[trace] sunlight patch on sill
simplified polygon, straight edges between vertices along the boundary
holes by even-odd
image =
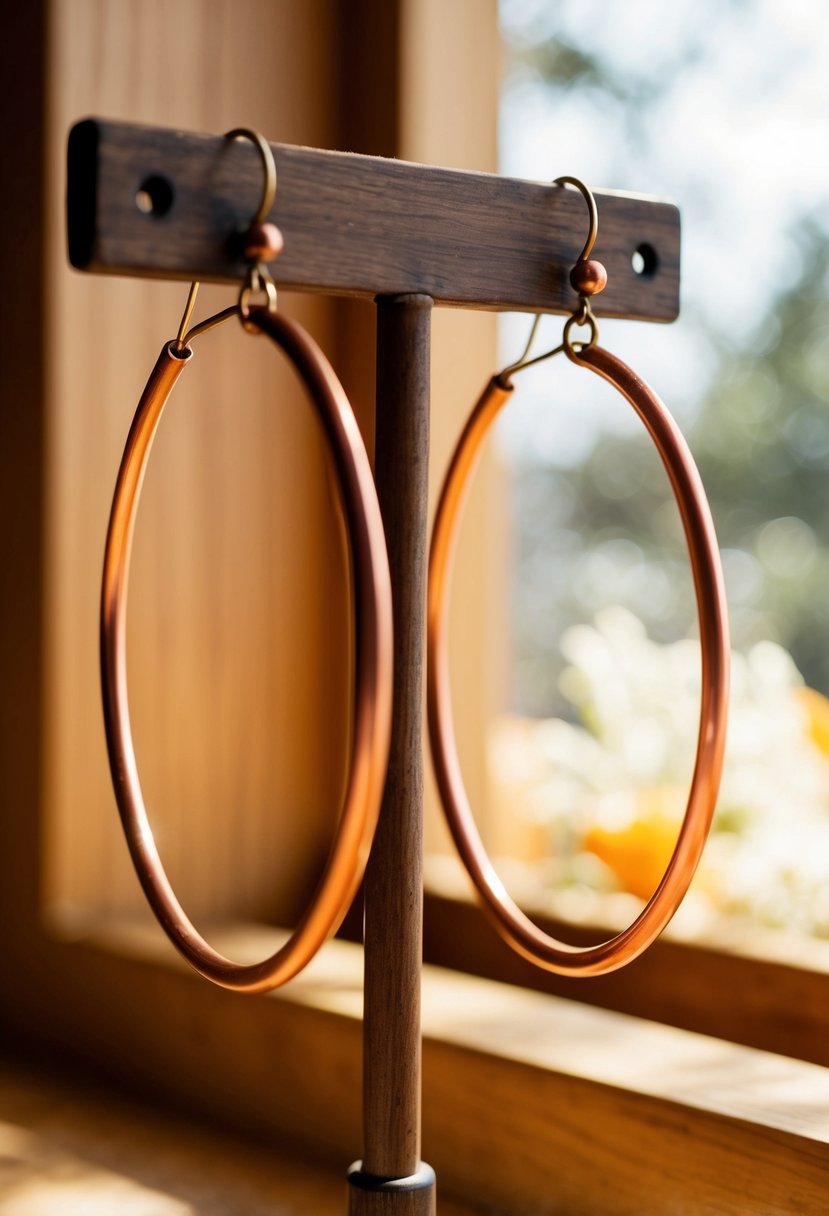
[[[110,1169],[89,1163],[48,1138],[10,1123],[0,1122],[0,1216],[40,1216],[52,1212],[65,1216],[111,1216],[115,1211],[121,1216],[193,1216],[195,1210],[190,1203],[180,1201]]]

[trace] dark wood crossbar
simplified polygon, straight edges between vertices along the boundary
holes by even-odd
[[[278,172],[278,190],[270,218],[283,230],[286,248],[272,270],[280,288],[367,297],[413,293],[429,295],[436,304],[503,310],[569,312],[576,301],[567,275],[588,233],[586,207],[577,191],[548,184],[412,164],[403,161],[272,144]],[[121,275],[238,282],[245,269],[232,235],[248,225],[260,199],[262,172],[258,150],[247,141],[109,121],[86,120],[73,127],[68,146],[68,229],[70,260],[77,268]],[[608,267],[609,285],[595,303],[596,314],[668,322],[678,314],[680,229],[678,210],[670,203],[598,191],[599,233],[594,255]]]

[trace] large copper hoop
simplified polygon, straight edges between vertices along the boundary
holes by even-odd
[[[245,314],[246,327],[265,333],[288,357],[304,384],[321,423],[330,452],[344,512],[353,577],[356,631],[354,714],[349,775],[337,831],[313,900],[286,943],[271,957],[253,965],[227,960],[203,939],[185,914],[170,884],[156,848],[143,799],[130,728],[126,664],[126,621],[128,578],[134,525],[144,474],[159,420],[172,390],[193,352],[188,344],[178,351],[174,341],[164,347],[143,393],[128,438],[116,485],[106,543],[101,602],[101,659],[104,714],[110,766],[119,811],[135,868],[145,893],[164,930],[187,961],[205,977],[226,988],[257,993],[279,986],[298,973],[339,925],[360,884],[378,817],[388,756],[392,693],[392,613],[390,580],[383,528],[372,475],[355,417],[335,373],[311,337],[281,313],[256,306]]]
[[[428,598],[427,705],[433,763],[446,817],[456,845],[486,911],[500,934],[519,954],[547,970],[561,974],[598,975],[619,968],[642,953],[666,926],[682,900],[699,861],[715,808],[724,755],[728,696],[729,642],[724,584],[713,522],[698,471],[682,435],[663,403],[622,361],[595,344],[577,351],[568,344],[567,356],[604,378],[628,400],[643,422],[659,452],[679,508],[691,562],[697,603],[702,653],[702,690],[696,758],[685,814],[672,857],[660,883],[641,913],[625,930],[599,945],[579,949],[559,942],[540,930],[512,901],[485,851],[465,790],[454,735],[448,667],[446,595],[451,569],[456,527],[480,446],[492,422],[513,391],[508,376],[494,377],[481,395],[458,442],[443,487],[435,519],[430,553]]]

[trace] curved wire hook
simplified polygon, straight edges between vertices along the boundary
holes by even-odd
[[[590,256],[598,234],[598,210],[592,191],[579,179],[568,175],[564,175],[554,179],[553,184],[565,187],[569,184],[579,191],[587,204],[589,215],[589,229],[587,239],[577,261],[586,261]]]
[[[571,186],[580,192],[588,206],[589,218],[589,227],[587,239],[570,275],[571,285],[579,292],[580,308],[573,313],[565,325],[562,344],[540,355],[529,357],[541,317],[540,313],[535,316],[527,343],[521,356],[497,375],[496,380],[503,388],[508,386],[514,374],[553,357],[564,351],[572,356],[576,344],[581,350],[594,346],[598,339],[598,326],[590,305],[589,296],[602,290],[606,281],[606,273],[600,263],[588,261],[598,235],[598,210],[592,191],[578,178],[566,174],[555,179],[552,184],[564,187]],[[590,327],[590,338],[585,342],[573,343],[571,332],[575,325]]]
[[[243,287],[239,305],[229,306],[188,330],[200,284],[196,281],[191,282],[185,307],[173,346],[174,352],[181,352],[194,337],[220,324],[239,311],[243,301],[246,306],[251,290],[261,288],[266,292],[269,308],[276,308],[276,289],[272,279],[265,267],[256,264],[251,267],[251,278]],[[226,132],[225,139],[247,138],[253,142],[260,154],[264,173],[264,181],[259,206],[247,228],[251,229],[262,224],[273,206],[277,189],[277,171],[274,157],[268,141],[257,131],[251,128],[239,127]]]
[[[534,317],[529,336],[522,353],[518,359],[501,370],[495,378],[498,384],[503,388],[510,387],[512,376],[518,372],[554,357],[564,351],[564,343],[560,344],[554,348],[539,355],[530,357],[530,353],[541,319],[542,313],[537,313]]]
[[[277,186],[277,171],[274,157],[268,141],[257,131],[249,128],[239,127],[226,133],[225,138],[229,140],[240,138],[246,138],[252,141],[259,151],[265,176],[260,204],[249,226],[261,224],[266,218],[270,211],[276,196]]]

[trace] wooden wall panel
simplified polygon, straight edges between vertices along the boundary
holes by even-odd
[[[4,397],[20,408],[5,407],[7,518],[15,518],[4,549],[4,824],[27,909],[39,895],[27,868],[42,851],[46,904],[144,912],[116,819],[105,759],[97,677],[97,586],[109,499],[129,418],[161,342],[175,330],[184,293],[182,286],[79,275],[66,264],[63,210],[65,138],[70,124],[89,113],[215,131],[240,123],[258,126],[273,138],[485,169],[495,168],[496,4],[458,6],[482,31],[475,47],[451,34],[460,15],[433,3],[315,0],[310,4],[134,0],[44,0],[9,27],[8,56],[6,112],[24,115],[32,166],[18,177],[28,198],[39,195],[38,140],[44,139],[44,225],[36,203],[26,232],[19,229],[20,200],[7,188],[4,282],[21,282],[14,318],[4,310]],[[315,872],[340,792],[347,674],[342,551],[335,535],[326,472],[305,402],[274,354],[232,330],[206,339],[172,400],[152,463],[137,534],[130,627],[133,716],[147,799],[172,871],[195,916],[290,916]],[[497,486],[472,508],[472,533],[484,527],[490,549],[466,545],[457,584],[459,732],[477,792],[492,660],[492,597],[482,606],[479,580],[499,583],[491,538],[503,523]],[[436,316],[434,486],[482,376],[493,365],[494,317],[442,312]],[[299,316],[342,368],[366,434],[371,436],[372,309],[282,294],[281,306]],[[372,62],[379,26],[386,52],[382,71]],[[385,124],[366,121],[383,95]],[[215,288],[201,302],[205,311],[228,294]],[[30,296],[22,288],[42,278],[49,290]],[[355,44],[365,49],[355,74]],[[435,826],[429,843],[444,844]]]
[[[40,204],[44,189],[41,138],[44,122],[44,15],[41,1],[12,6],[4,15],[0,52],[0,113],[14,140],[13,172],[4,172],[0,201],[0,516],[3,522],[0,532],[0,855],[5,863],[0,889],[0,921],[7,938],[32,921],[36,912],[37,888],[36,854],[40,830],[38,812],[42,753],[40,731],[42,654],[41,645],[43,487],[41,410],[44,384],[44,331],[41,314],[44,249]]]
[[[490,172],[497,171],[497,116],[500,56],[496,0],[406,0],[402,7],[400,157],[413,161]],[[496,710],[504,708],[508,655],[506,562],[508,549],[507,477],[490,442],[482,458],[466,508],[452,586],[451,625],[451,673],[458,745],[470,799],[484,830],[489,811],[486,766],[486,744],[489,721]],[[489,313],[439,309],[433,314],[430,491],[432,510],[454,445],[481,389],[495,370],[497,317]],[[427,762],[426,851],[455,853],[443,821],[430,767]]]
[[[305,400],[279,356],[235,327],[202,340],[164,419],[146,485],[136,538],[129,643],[134,726],[145,791],[163,852],[188,907],[201,919],[232,914],[290,918],[317,868],[341,791],[348,653],[343,557],[336,535],[322,450]],[[65,139],[70,123],[91,113],[212,132],[247,124],[283,141],[328,146],[336,137],[336,48],[329,34],[334,4],[220,0],[64,0],[51,6],[48,180],[48,444],[46,710],[48,898],[67,909],[91,903],[106,910],[144,908],[118,828],[105,757],[97,678],[98,582],[109,500],[129,419],[161,343],[175,332],[186,287],[80,276],[66,268],[62,209]],[[280,301],[330,349],[334,337],[331,303],[284,295]],[[228,301],[228,291],[205,291],[200,311]]]
[[[315,871],[341,785],[347,676],[343,554],[334,539],[323,458],[304,402],[276,357],[237,332],[207,337],[170,404],[150,469],[137,533],[130,626],[131,686],[135,732],[148,804],[173,876],[196,916],[290,916]],[[374,23],[370,4],[359,6],[357,25],[332,0],[309,4],[176,1],[172,4],[68,0],[51,8],[49,147],[48,504],[46,710],[47,896],[66,910],[89,903],[122,911],[143,908],[117,824],[105,761],[97,684],[97,588],[108,501],[129,418],[158,347],[176,326],[184,290],[175,285],[81,277],[66,268],[62,207],[65,134],[71,122],[89,113],[210,131],[245,123],[287,142],[388,152],[365,143],[365,117],[349,113],[373,86],[348,82],[331,33],[369,39]],[[494,170],[497,52],[495,4],[475,5],[481,36],[474,49],[450,35],[446,22],[467,27],[471,15],[432,3],[405,3],[395,19],[401,77],[397,153],[409,159]],[[486,801],[484,746],[487,715],[500,693],[500,672],[489,639],[503,624],[503,517],[498,474],[490,458],[471,506],[466,536],[488,536],[488,545],[463,545],[454,607],[460,740],[476,805]],[[433,486],[492,357],[496,321],[490,316],[441,312],[435,316]],[[371,436],[366,370],[372,368],[370,318],[353,325],[330,301],[283,296],[282,306],[297,313],[362,389],[354,406]],[[446,847],[434,800],[430,810],[429,847]],[[203,292],[205,310],[228,295],[214,288]]]

